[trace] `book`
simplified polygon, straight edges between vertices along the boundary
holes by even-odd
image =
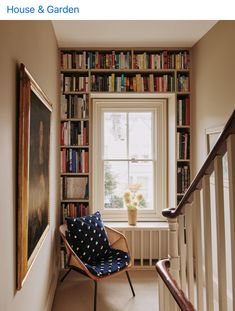
[[[64,177],[64,198],[67,199],[87,199],[88,197],[87,189],[88,183],[88,177]]]

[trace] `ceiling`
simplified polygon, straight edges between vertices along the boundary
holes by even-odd
[[[171,21],[161,20],[155,21],[151,20],[143,21],[119,21],[115,20],[95,21],[84,20],[76,21],[59,21],[56,20],[52,21],[59,47],[142,47],[191,47],[211,29],[218,21],[195,20],[185,21]]]

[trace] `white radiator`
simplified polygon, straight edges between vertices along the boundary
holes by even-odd
[[[131,254],[133,267],[137,269],[153,269],[158,259],[167,258],[168,244],[168,238],[167,234],[168,228],[168,224],[164,222],[148,223],[139,223],[135,226],[130,226],[125,223],[117,223],[114,222],[105,224],[121,232],[126,236]]]

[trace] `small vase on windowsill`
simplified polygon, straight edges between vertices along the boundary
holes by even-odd
[[[137,219],[137,210],[136,208],[134,209],[128,209],[128,224],[131,225],[136,225]]]

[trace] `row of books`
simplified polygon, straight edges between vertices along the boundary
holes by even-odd
[[[80,52],[72,51],[70,52],[61,52],[61,68],[64,69],[86,69],[86,51]]]
[[[180,52],[176,52],[178,53],[167,51],[166,50],[161,52],[155,53],[149,53],[145,52],[140,54],[134,54],[133,59],[133,68],[135,69],[139,69],[143,70],[148,69],[189,69],[189,53],[186,51]]]
[[[83,120],[79,121],[75,121],[77,122],[71,121],[67,121],[61,122],[61,145],[68,146],[84,146],[88,145],[89,141],[88,125],[88,121],[84,121]]]
[[[131,51],[121,51],[121,52],[112,50],[108,52],[92,51],[86,51],[80,52],[76,51],[62,52],[61,55],[61,68],[64,69],[132,69],[177,69],[189,69],[189,51],[169,51],[165,50],[154,52],[134,52],[132,57]]]
[[[180,74],[178,74],[177,77],[177,90],[180,92],[189,92],[190,90],[190,80],[189,76]]]
[[[114,51],[111,52],[113,53],[101,53],[98,51],[94,52],[88,52],[88,57],[87,62],[89,70],[90,69],[130,69],[132,68],[131,57],[131,52],[127,51],[128,52],[122,52],[118,53]]]
[[[190,169],[188,165],[183,165],[185,166],[179,166],[177,169],[177,193],[179,193],[180,194],[185,192],[188,188],[190,184]]]
[[[185,160],[190,159],[190,136],[189,132],[177,132],[177,159]]]
[[[190,101],[188,96],[186,97],[177,99],[177,125],[180,126],[186,126],[190,125]]]
[[[117,77],[114,73],[110,75],[104,75],[100,76],[94,75],[91,76],[91,90],[94,92],[104,92],[102,91],[109,92],[174,92],[175,86],[174,76],[169,75],[155,76],[153,74],[145,75],[136,74],[135,76],[126,76],[123,74]]]
[[[61,95],[61,118],[64,119],[72,118],[79,119],[83,119],[88,118],[89,102],[88,96],[85,94],[81,95],[83,96],[74,95],[70,95],[66,96]]]
[[[62,177],[61,178],[61,196],[62,200],[81,200],[85,199],[87,200],[89,196],[88,181],[88,177],[83,176],[81,177],[72,177],[64,176]]]
[[[89,153],[87,150],[83,149],[66,149],[64,147],[61,151],[61,173],[88,173],[89,171]]]
[[[64,80],[63,90],[65,93],[68,92],[89,92],[89,77],[87,76],[78,76],[73,75],[71,76],[64,76],[63,82]]]
[[[89,214],[89,208],[88,204],[80,203],[62,203],[61,205],[62,209],[62,213],[63,213],[62,217],[63,223],[66,223],[66,217],[81,217],[85,216]]]

